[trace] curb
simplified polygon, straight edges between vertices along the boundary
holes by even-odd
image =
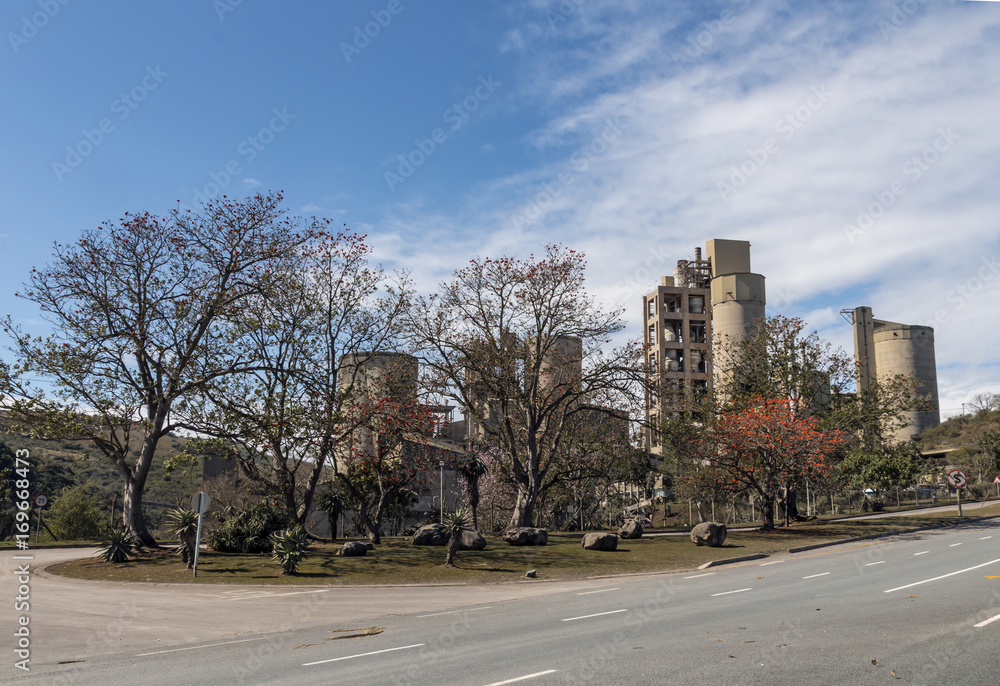
[[[696,569],[700,570],[723,565],[766,558],[770,556],[764,552],[756,554],[719,560],[714,560],[701,565]]]
[[[831,546],[877,539],[925,531],[935,530],[954,527],[955,525],[973,522],[984,521],[1000,518],[1000,516],[995,515],[991,516],[975,518],[965,518],[960,522],[933,525],[864,536],[797,547],[788,549],[788,553],[793,554]]]

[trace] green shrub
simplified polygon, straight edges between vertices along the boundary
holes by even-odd
[[[208,544],[215,550],[221,552],[254,553],[270,553],[273,548],[271,536],[276,532],[291,528],[295,524],[286,512],[265,499],[257,503],[248,504],[231,512],[219,526],[208,535]]]
[[[92,485],[78,485],[64,488],[54,500],[51,510],[43,514],[44,520],[60,540],[80,540],[97,539],[101,537],[105,517],[102,512],[101,503]]]

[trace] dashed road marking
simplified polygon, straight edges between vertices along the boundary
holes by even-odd
[[[713,572],[709,572],[711,573],[706,573],[697,575],[684,577],[684,579],[692,579],[709,576],[716,574]]]
[[[917,556],[929,553],[931,551],[921,551],[923,552],[914,553],[914,556]]]
[[[908,588],[926,583],[946,578],[977,569],[1000,562],[1000,558],[993,560],[985,563],[932,578],[916,582],[884,591],[884,593],[887,593]]]
[[[613,588],[609,588],[591,591],[577,593],[578,596],[607,592],[616,590],[620,590],[620,587],[615,587]]]
[[[831,572],[823,572],[825,573],[821,573],[802,577],[802,579],[808,579],[820,577],[831,574]]]
[[[178,652],[219,646],[242,643],[246,642],[264,640],[265,636],[258,638],[252,638],[225,642],[186,647],[156,651],[147,653],[137,654],[136,657]]]
[[[1000,620],[1000,614],[992,617],[979,623],[974,625],[974,628],[981,628],[993,622]]]
[[[575,617],[563,619],[560,621],[565,622],[574,621],[582,619],[597,617],[626,612],[628,611],[629,610],[625,609],[618,610]]]
[[[420,644],[416,644],[359,654],[335,658],[307,663],[305,663],[301,666],[310,666],[327,663],[380,654],[419,647],[426,645],[427,644],[422,643]]]
[[[531,679],[554,673],[558,670],[552,669],[548,670],[506,680],[485,685],[488,686],[504,686],[504,685]]]
[[[881,564],[885,563],[884,559],[883,561],[879,561],[870,563],[868,563],[864,566],[872,566]]]
[[[746,588],[730,591],[713,594],[709,597],[715,597],[744,592],[748,591],[753,589],[748,587]]]
[[[488,609],[490,609],[490,606],[483,606],[481,607],[469,608],[463,609],[429,614],[417,616],[416,618],[423,618],[440,616],[444,615],[457,614],[465,612],[470,612]]]

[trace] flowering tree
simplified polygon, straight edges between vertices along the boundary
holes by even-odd
[[[822,431],[817,419],[793,412],[789,399],[758,398],[750,398],[743,409],[721,414],[694,447],[701,461],[701,467],[691,478],[703,487],[731,494],[755,494],[760,497],[765,529],[774,528],[773,507],[784,484],[794,480],[826,476],[831,468],[833,455],[846,443],[839,431]]]
[[[511,527],[532,524],[536,506],[543,491],[567,477],[566,461],[596,454],[582,444],[605,440],[604,451],[620,449],[624,431],[593,431],[584,439],[580,434],[602,425],[605,429],[627,416],[629,408],[641,412],[641,347],[637,344],[602,351],[624,327],[619,312],[603,312],[584,289],[585,256],[560,246],[549,246],[542,257],[474,259],[436,294],[416,300],[407,317],[408,333],[424,364],[423,381],[432,393],[458,402],[472,428],[473,440],[490,444],[497,452],[496,468],[502,472],[505,483],[516,485],[516,497],[510,519]],[[570,450],[572,442],[581,448]]]

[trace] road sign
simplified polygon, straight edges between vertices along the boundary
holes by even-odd
[[[998,476],[994,478],[994,483],[999,484],[1000,484],[1000,476]]]
[[[966,474],[961,470],[956,469],[948,472],[947,476],[947,480],[950,486],[957,489],[962,488],[966,485],[968,480]]]
[[[191,502],[191,509],[201,514],[209,508],[210,504],[210,498],[206,492],[199,492],[194,495]]]
[[[39,494],[34,498],[34,503],[36,507],[42,508],[46,506],[48,502],[47,496],[43,494]]]

